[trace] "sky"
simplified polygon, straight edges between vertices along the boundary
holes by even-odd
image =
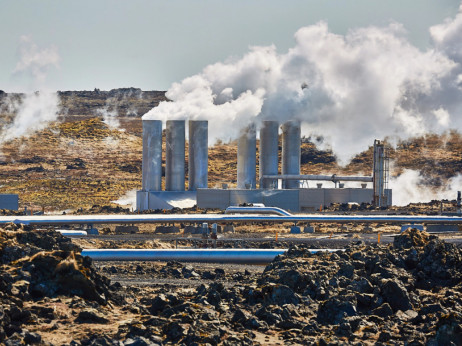
[[[27,91],[44,86],[53,90],[92,90],[96,88],[104,90],[122,87],[136,87],[146,90],[168,90],[173,83],[200,72],[207,65],[234,57],[241,57],[249,51],[249,47],[274,45],[278,53],[282,54],[295,45],[294,35],[300,28],[316,24],[320,21],[326,22],[331,33],[343,35],[360,27],[385,26],[393,22],[401,23],[405,27],[407,39],[418,49],[424,50],[431,46],[429,28],[457,14],[460,0],[381,0],[305,0],[279,1],[273,0],[243,1],[178,0],[160,1],[153,0],[45,1],[0,0],[0,89],[9,92]],[[48,52],[49,64],[32,71],[21,67],[21,55],[25,45],[35,45],[37,51]]]

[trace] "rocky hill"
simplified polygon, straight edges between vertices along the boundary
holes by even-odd
[[[39,131],[28,137],[23,137],[3,143],[0,153],[0,193],[19,193],[20,205],[37,210],[61,210],[90,207],[95,204],[105,205],[141,187],[142,122],[140,116],[166,98],[163,91],[143,91],[133,88],[106,90],[58,92],[63,111],[59,121],[50,124],[45,130]],[[400,142],[395,148],[389,147],[389,154],[393,162],[392,175],[399,175],[406,169],[413,169],[423,173],[424,181],[429,187],[442,185],[449,178],[462,172],[462,137],[460,133],[453,131],[443,136],[429,135]],[[330,150],[321,150],[308,138],[304,138],[302,145],[302,174],[372,174],[372,147],[366,148],[345,166],[340,166]],[[237,147],[235,142],[217,144],[209,149],[209,187],[220,186],[225,183],[232,187],[236,184],[236,161]],[[14,118],[14,114],[6,111],[5,102],[14,98],[20,99],[22,95],[0,93],[0,117],[6,124]],[[118,122],[118,128],[110,127],[105,120],[102,110],[112,111]]]
[[[157,105],[162,101],[166,101],[165,91],[143,91],[138,88],[120,88],[107,91],[96,89],[92,91],[58,91],[61,113],[68,116],[95,116],[100,115],[102,111],[113,112],[120,117],[131,116],[141,116]],[[0,110],[6,110],[6,102],[12,100],[20,101],[24,95],[19,93],[6,93],[0,89]]]

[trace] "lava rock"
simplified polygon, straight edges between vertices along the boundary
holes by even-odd
[[[397,280],[384,280],[381,287],[382,293],[383,298],[390,304],[394,311],[400,310],[404,311],[413,309],[413,307],[408,293],[406,289],[402,283]]]
[[[24,340],[26,344],[37,344],[41,343],[42,339],[40,335],[41,334],[30,332],[26,332],[24,336]]]
[[[274,285],[267,285],[262,288],[262,292],[265,302],[271,304],[275,304],[281,306],[287,304],[293,304],[297,305],[301,302],[299,298],[292,289],[285,285],[276,284]]]
[[[347,300],[342,300],[336,297],[328,299],[320,304],[317,313],[317,321],[322,324],[339,324],[345,316],[353,316],[357,315],[356,305]]]
[[[382,317],[387,317],[393,315],[393,310],[390,305],[391,304],[385,303],[375,309],[371,310],[372,314]]]
[[[421,231],[417,229],[413,228],[414,229],[408,229],[396,237],[395,236],[393,244],[395,248],[400,249],[407,249],[413,247],[422,247],[428,244],[429,240],[429,236],[428,233]]]
[[[109,322],[109,320],[104,317],[104,315],[95,309],[87,309],[80,311],[76,319],[75,318],[75,322],[80,323],[94,323],[105,324]]]

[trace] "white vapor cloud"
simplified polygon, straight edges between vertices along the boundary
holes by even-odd
[[[24,35],[20,37],[20,42],[18,50],[19,59],[13,72],[14,74],[27,73],[31,75],[36,83],[42,84],[45,82],[48,71],[53,67],[57,68],[59,67],[60,57],[58,53],[57,47],[53,46],[47,47],[40,47],[32,41],[32,37]]]
[[[107,106],[97,109],[97,114],[102,116],[103,118],[103,122],[107,125],[112,129],[116,129],[120,127],[120,123],[117,117],[118,113],[116,109],[114,109],[110,110],[110,107],[106,105]]]
[[[125,195],[121,197],[117,200],[112,201],[112,203],[118,204],[122,206],[129,206],[133,209],[136,209],[136,190],[129,190]]]
[[[295,46],[283,54],[278,54],[275,47],[252,47],[247,54],[238,59],[232,59],[205,67],[202,72],[173,84],[166,96],[174,102],[163,102],[143,117],[150,119],[209,119],[209,137],[211,144],[217,139],[235,138],[238,132],[250,122],[258,123],[262,120],[275,120],[284,121],[294,119],[302,121],[302,135],[322,136],[342,163],[346,163],[352,156],[370,145],[376,139],[387,137],[392,139],[405,138],[430,132],[442,133],[452,128],[460,129],[462,125],[462,40],[462,7],[456,17],[429,29],[433,42],[432,48],[422,51],[411,44],[402,25],[398,23],[391,23],[387,26],[352,29],[345,35],[338,35],[330,32],[327,23],[322,22],[299,29],[295,34]]]
[[[59,109],[58,105],[59,101],[58,95],[54,92],[43,91],[25,95],[21,103],[13,106],[17,112],[13,122],[0,131],[0,143],[29,134],[35,131],[40,130],[46,127],[48,123],[56,119]]]
[[[46,76],[50,69],[58,66],[60,58],[56,47],[40,47],[32,41],[31,37],[25,36],[21,36],[18,51],[19,55],[19,59],[13,72],[13,76],[20,74],[24,74],[32,79],[31,81],[34,86],[38,87],[39,91],[34,92],[30,91],[22,96],[21,101],[8,96],[4,102],[4,108],[15,115],[13,122],[4,126],[0,131],[0,144],[4,142],[12,139],[30,134],[35,131],[40,130],[46,127],[48,123],[57,119],[59,111],[59,98],[56,92],[52,92],[46,88]]]
[[[404,206],[414,202],[429,202],[433,200],[438,200],[445,199],[452,200],[457,198],[457,191],[460,191],[462,187],[462,175],[459,174],[449,180],[447,186],[436,188],[432,188],[426,185],[425,184],[425,178],[418,171],[412,170],[405,170],[398,176],[390,179],[390,186],[393,190],[393,205]]]

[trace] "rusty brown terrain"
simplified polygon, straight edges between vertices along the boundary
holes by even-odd
[[[409,230],[394,238],[401,226],[381,224],[311,224],[317,231],[311,234],[289,234],[290,224],[276,225],[256,224],[236,226],[235,233],[219,234],[223,247],[252,248],[291,248],[266,266],[159,262],[93,262],[80,254],[82,248],[159,248],[190,247],[197,243],[197,236],[182,234],[155,235],[153,225],[140,225],[137,233],[117,232],[113,226],[100,228],[100,235],[71,240],[52,230],[35,230],[28,226],[11,224],[0,227],[0,343],[10,345],[26,344],[45,345],[259,345],[396,344],[431,345],[462,344],[462,273],[462,253],[459,233],[441,234],[437,237],[415,230]],[[111,202],[141,187],[142,115],[165,98],[163,92],[141,92],[137,89],[130,88],[113,91],[60,92],[63,111],[58,120],[39,132],[4,143],[1,149],[0,165],[1,193],[19,193],[20,207],[50,212],[84,208],[83,212],[127,212],[127,209],[111,208]],[[395,176],[407,168],[421,171],[429,188],[438,186],[462,170],[462,136],[454,131],[443,136],[429,135],[400,142],[395,148],[389,147]],[[331,151],[318,149],[308,137],[302,143],[302,174],[371,174],[372,147],[366,148],[344,167],[340,166]],[[209,183],[210,187],[236,183],[236,142],[216,144],[209,149]],[[389,210],[398,213],[438,213],[441,205],[438,201]],[[119,128],[110,128],[98,112],[102,107],[118,112]],[[310,254],[308,247],[345,248],[344,252]],[[326,212],[345,212],[352,206],[332,205]],[[4,111],[0,115],[3,125],[12,120],[14,115]],[[454,200],[446,203],[447,212],[455,209]]]
[[[166,100],[163,92],[142,92],[138,89],[128,88],[106,92],[102,91],[60,92],[62,114],[57,122],[52,123],[44,130],[4,143],[1,149],[0,166],[1,193],[17,193],[20,197],[20,206],[35,210],[58,211],[90,207],[94,205],[108,205],[131,191],[139,189],[141,185],[142,115],[161,101]],[[460,133],[453,131],[442,136],[432,134],[400,142],[395,148],[389,147],[389,155],[393,162],[392,174],[398,175],[405,169],[414,169],[422,172],[429,187],[441,185],[449,178],[462,171],[462,137]],[[372,160],[372,147],[366,148],[345,166],[340,166],[331,151],[318,149],[309,138],[304,138],[302,146],[302,174],[371,174]],[[225,183],[232,187],[236,185],[236,142],[216,144],[209,149],[209,187],[215,187]],[[119,128],[111,128],[105,123],[99,111],[102,107],[117,111],[117,118],[120,124]],[[15,116],[5,112],[1,105],[6,95],[0,96],[1,118],[5,124]]]

